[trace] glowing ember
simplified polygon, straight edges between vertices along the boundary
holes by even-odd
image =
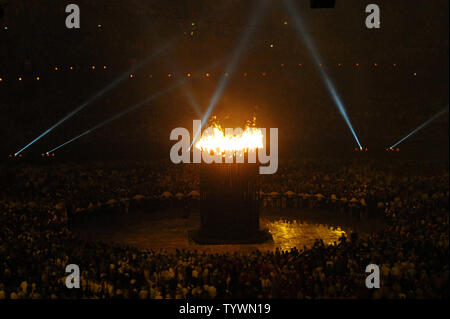
[[[199,149],[209,153],[214,152],[214,154],[219,154],[252,151],[263,147],[263,134],[261,130],[248,123],[245,129],[228,129],[224,130],[216,121],[209,128],[204,131],[200,140],[194,145]]]

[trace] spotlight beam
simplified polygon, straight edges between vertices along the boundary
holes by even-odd
[[[191,149],[195,141],[199,135],[202,127],[210,116],[217,103],[223,94],[230,80],[231,76],[234,72],[239,62],[240,58],[245,50],[248,44],[248,42],[255,29],[255,27],[259,20],[261,19],[268,4],[268,0],[262,0],[263,3],[258,5],[256,9],[251,16],[250,23],[245,30],[237,46],[233,52],[229,61],[224,71],[229,75],[227,76],[223,76],[220,80],[218,86],[213,94],[207,109],[202,119],[201,125],[195,134],[192,142],[189,149]]]
[[[113,121],[118,119],[125,115],[142,106],[177,88],[185,84],[189,80],[185,79],[182,79],[165,89],[159,92],[154,94],[142,101],[120,112],[106,120],[98,124],[84,132],[67,141],[60,145],[46,152],[47,155],[69,144],[90,133],[108,124]],[[207,70],[215,67],[223,61],[221,60],[206,68]]]
[[[187,99],[189,103],[194,110],[197,114],[199,116],[201,116],[201,111],[198,103],[197,100],[194,95],[189,88],[183,85],[182,88],[183,92]],[[171,59],[172,68],[176,70],[174,71],[178,74],[182,74],[182,72],[180,72],[180,69],[177,63],[172,60],[174,59]]]
[[[53,149],[45,153],[49,154],[57,150],[90,133],[95,130],[100,128],[132,111],[153,100],[179,85],[181,85],[179,83],[178,85],[174,85],[165,90],[158,93],[135,105],[125,110],[118,113],[112,117],[96,125],[90,129],[84,132]]]
[[[301,40],[305,43],[313,58],[316,66],[322,65],[321,59],[319,54],[312,40],[307,33],[304,25],[299,14],[298,13],[299,11],[295,4],[290,0],[284,0],[285,5],[287,8],[294,22],[294,25],[298,32]],[[320,67],[319,72],[334,102],[340,113],[347,125],[360,149],[362,149],[362,146],[352,125],[349,117],[347,113],[344,105],[335,87],[326,71],[324,67]]]
[[[201,116],[201,113],[199,105],[197,101],[191,92],[186,86],[182,86],[183,93],[185,94],[190,104],[194,110],[197,114],[197,115]],[[177,74],[183,74],[180,70],[179,66],[174,60],[172,55],[168,55],[169,63],[165,63],[168,64],[170,69],[174,69],[176,75]],[[154,27],[148,23],[147,24],[149,28]],[[159,38],[156,34],[156,38],[159,42]],[[143,21],[146,22],[148,21]]]
[[[400,140],[391,146],[390,149],[392,149],[422,129],[433,121],[438,118],[443,114],[447,112],[448,112],[449,106],[446,107],[434,115],[429,119],[423,123]]]
[[[48,134],[54,129],[89,105],[128,78],[129,74],[134,72],[162,53],[167,50],[173,45],[175,40],[164,45],[158,49],[150,56],[140,63],[121,75],[116,79],[100,91],[94,95],[86,101],[70,112],[65,116],[26,145],[15,153],[16,156]]]

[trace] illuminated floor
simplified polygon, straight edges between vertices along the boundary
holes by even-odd
[[[237,251],[245,252],[257,249],[262,250],[289,249],[295,247],[299,249],[311,246],[316,239],[321,239],[326,243],[334,243],[344,233],[348,234],[356,230],[361,234],[370,232],[382,227],[381,221],[359,222],[347,217],[338,217],[335,213],[321,212],[304,212],[284,210],[280,211],[262,211],[261,222],[261,227],[269,230],[273,237],[273,243],[248,245],[198,245],[189,242],[187,234],[189,230],[197,229],[200,222],[199,213],[194,213],[187,219],[181,218],[181,214],[173,211],[166,211],[148,214],[134,214],[127,217],[97,221],[84,226],[79,226],[74,230],[83,238],[89,240],[98,240],[117,243],[155,250],[164,249],[170,251],[177,249],[183,249],[214,252]]]

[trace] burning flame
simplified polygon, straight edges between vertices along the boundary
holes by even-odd
[[[248,120],[245,129],[234,132],[231,130],[232,133],[226,132],[216,120],[214,116],[214,121],[210,127],[203,132],[202,136],[195,145],[199,149],[209,153],[214,152],[214,154],[234,153],[252,151],[263,147],[263,135],[261,130],[255,127],[254,121],[252,125]]]

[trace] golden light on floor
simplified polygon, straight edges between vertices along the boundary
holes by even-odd
[[[136,216],[132,218],[128,216],[116,224],[104,223],[102,227],[96,224],[81,227],[75,231],[86,239],[108,241],[154,250],[164,249],[168,251],[179,249],[206,251],[217,253],[238,252],[252,252],[256,249],[263,251],[288,250],[295,247],[300,250],[305,247],[312,247],[316,239],[322,239],[325,244],[332,244],[338,241],[342,235],[349,236],[349,232],[344,231],[340,228],[334,228],[328,225],[312,222],[306,222],[298,218],[288,221],[279,216],[262,216],[260,224],[262,229],[268,229],[273,236],[273,242],[258,244],[210,245],[198,245],[189,241],[186,234],[189,230],[196,229],[202,220],[198,212],[193,212],[192,216],[187,220],[179,216],[178,212],[166,210],[143,216]]]
[[[266,225],[273,237],[274,241],[280,249],[285,250],[291,249],[295,247],[299,249],[304,248],[299,245],[304,240],[306,245],[306,238],[311,245],[315,239],[322,239],[325,244],[330,244],[337,243],[339,239],[342,235],[346,235],[346,232],[340,228],[332,228],[328,226],[319,224],[312,224],[295,220],[289,222],[281,220],[266,223]]]

